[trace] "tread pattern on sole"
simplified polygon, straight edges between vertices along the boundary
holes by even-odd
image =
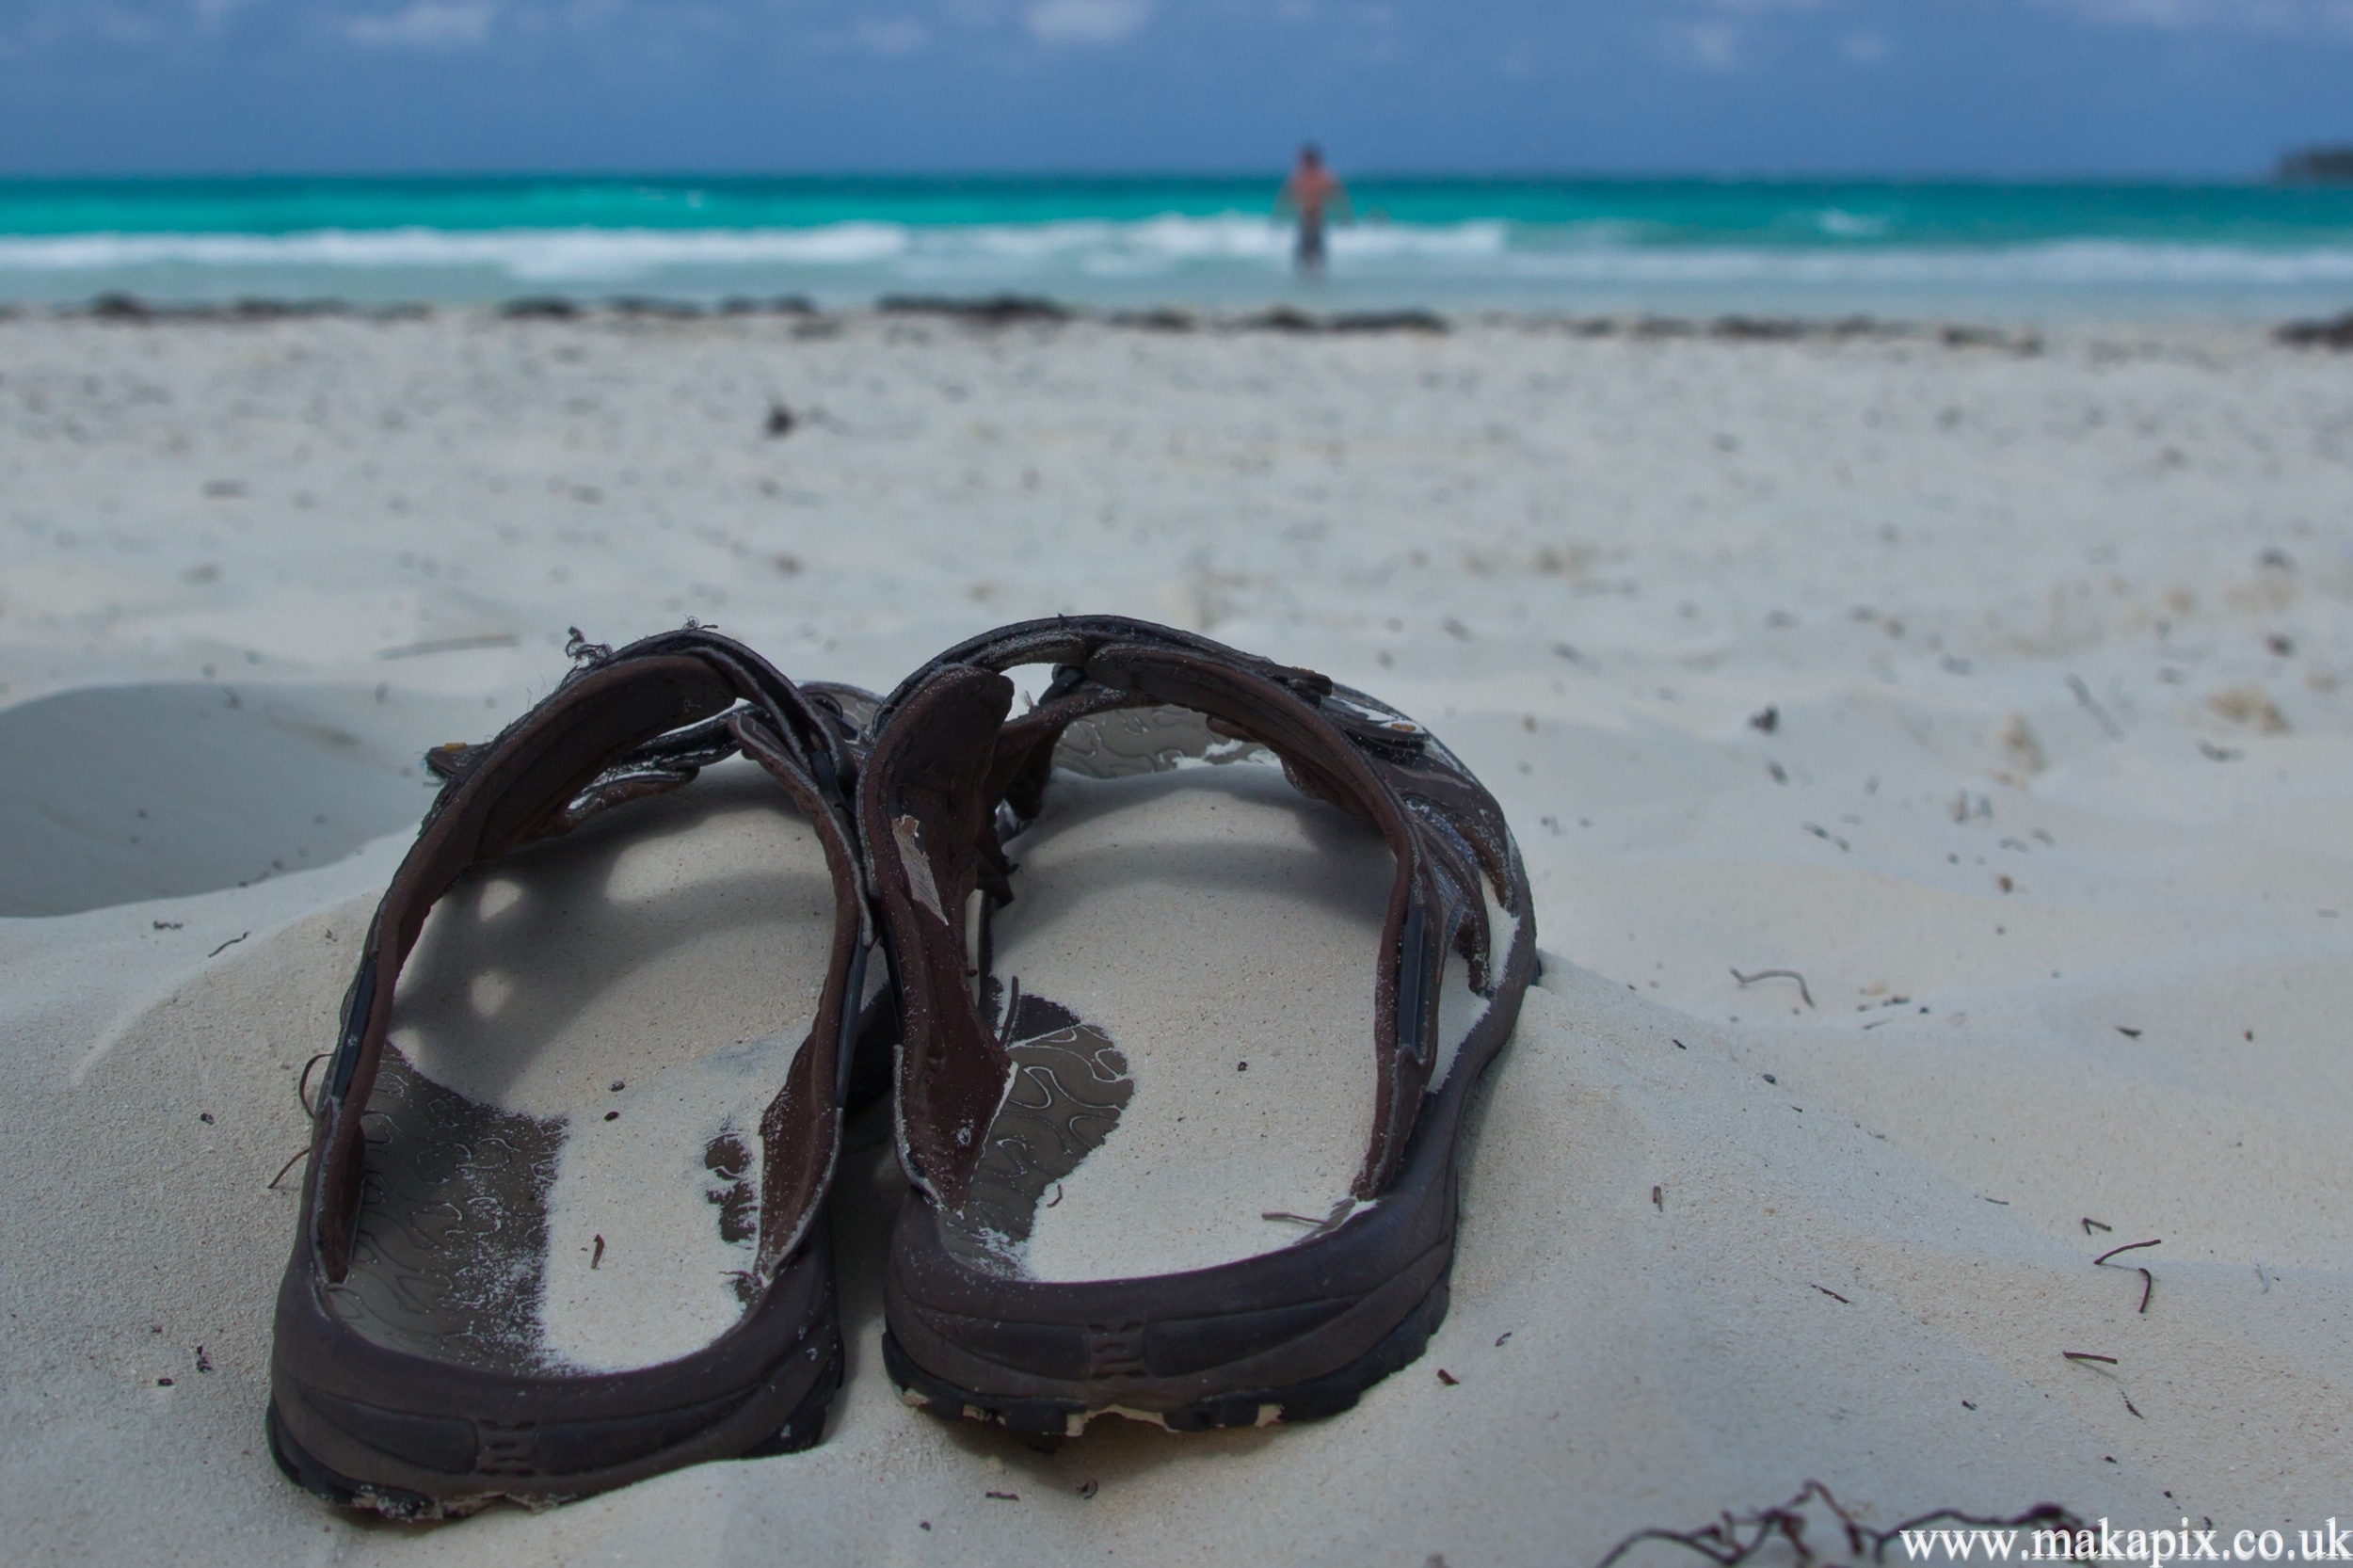
[[[887,1328],[883,1343],[885,1367],[904,1400],[944,1416],[974,1419],[1032,1435],[1077,1436],[1093,1417],[1110,1413],[1156,1423],[1172,1432],[1193,1432],[1322,1419],[1353,1408],[1366,1389],[1420,1357],[1449,1310],[1449,1285],[1443,1280],[1385,1338],[1358,1359],[1326,1375],[1282,1387],[1211,1396],[1168,1411],[1145,1411],[1108,1399],[1098,1404],[1085,1400],[986,1394],[956,1386],[920,1368]]]
[[[334,1505],[405,1523],[463,1517],[500,1498],[536,1512],[575,1499],[581,1493],[526,1490],[493,1483],[486,1477],[480,1491],[451,1498],[437,1498],[402,1488],[362,1482],[336,1473],[301,1448],[285,1430],[274,1399],[266,1411],[265,1427],[269,1454],[282,1474],[303,1489]],[[822,1439],[832,1405],[844,1382],[844,1354],[838,1338],[824,1371],[777,1431],[729,1458],[760,1459],[807,1450]]]

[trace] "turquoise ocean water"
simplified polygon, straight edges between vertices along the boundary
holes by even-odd
[[[1029,294],[1089,305],[1237,307],[1293,298],[1342,307],[1417,306],[1577,312],[1881,313],[1946,316],[2272,317],[2353,308],[2353,190],[2249,185],[1365,178],[1352,182],[1358,221],[1336,232],[1329,278],[1305,285],[1290,275],[1288,233],[1271,219],[1272,179],[516,178],[0,181],[0,300],[63,303],[118,290],[162,301],[332,297],[360,302],[497,300],[520,296],[645,296],[700,302],[800,294],[825,305],[860,304],[888,294]]]

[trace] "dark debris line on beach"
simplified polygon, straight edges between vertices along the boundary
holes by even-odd
[[[96,320],[130,324],[193,322],[253,323],[340,316],[382,320],[422,319],[432,314],[432,307],[418,302],[365,307],[332,298],[284,299],[259,297],[211,303],[171,303],[150,301],[127,293],[114,292],[96,296],[86,308],[62,308],[56,313],[62,315],[81,314]]]
[[[987,296],[968,297],[889,295],[879,299],[874,309],[881,314],[917,314],[947,316],[979,325],[999,326],[1035,322],[1057,323],[1072,319],[1076,312],[1067,307],[1043,297],[1005,294]]]
[[[2277,328],[2274,337],[2282,344],[2297,347],[2324,347],[2342,351],[2353,349],[2353,311],[2349,311],[2332,319],[2305,320],[2287,323]]]
[[[885,296],[872,309],[880,316],[940,318],[983,329],[1086,322],[1153,332],[1261,331],[1298,335],[1446,334],[1455,323],[1438,312],[1413,308],[1314,313],[1289,303],[1223,317],[1176,307],[1094,311],[1038,296],[1004,294],[980,296]],[[2041,333],[1964,324],[1929,326],[1858,316],[1818,320],[1727,314],[1706,319],[1659,316],[1615,317],[1480,312],[1482,320],[1587,338],[1693,339],[1760,343],[1924,339],[1955,349],[1989,349],[2031,357],[2044,349]],[[127,325],[207,323],[248,324],[329,317],[392,321],[430,318],[437,307],[420,302],[365,306],[332,298],[282,299],[256,297],[221,302],[161,302],[117,291],[48,313]],[[729,297],[712,303],[632,296],[596,300],[552,295],[516,297],[490,307],[503,320],[572,322],[600,319],[679,321],[775,314],[816,321],[827,314],[807,296]],[[2272,338],[2285,347],[2353,350],[2353,311],[2334,318],[2293,321],[2275,328]],[[0,303],[0,322],[32,313],[26,307]]]

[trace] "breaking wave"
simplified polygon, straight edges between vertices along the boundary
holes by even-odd
[[[65,299],[118,287],[168,297],[326,293],[355,298],[486,299],[523,290],[578,294],[632,291],[686,297],[792,291],[844,304],[903,290],[1018,291],[1089,302],[1221,302],[1275,295],[1289,286],[1290,233],[1263,216],[1230,213],[1107,219],[927,224],[857,219],[789,227],[319,228],[290,232],[83,232],[0,235],[0,296]],[[1818,213],[1811,241],[1694,240],[1620,222],[1545,223],[1509,219],[1360,223],[1333,232],[1331,290],[1347,298],[1571,308],[1588,304],[1866,306],[1876,300],[1977,306],[2094,300],[2110,294],[2196,308],[2269,310],[2353,290],[2353,243],[2253,244],[2098,238],[1980,245],[1907,243],[1877,235],[1878,221],[1832,209]]]
[[[216,267],[490,268],[520,281],[623,281],[667,270],[775,264],[795,267],[922,269],[926,264],[1049,263],[1112,268],[1225,261],[1282,264],[1289,255],[1289,234],[1265,220],[1239,216],[1205,218],[1171,216],[1127,223],[1093,221],[929,227],[854,221],[794,229],[514,229],[466,232],[413,227],[376,231],[325,230],[285,234],[193,233],[88,233],[0,238],[0,267],[17,271],[96,271],[173,264]],[[1355,257],[1469,261],[1502,256],[1509,248],[1509,226],[1499,221],[1440,226],[1376,225],[1335,233],[1334,251]]]

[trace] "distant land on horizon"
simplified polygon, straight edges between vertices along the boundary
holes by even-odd
[[[2353,143],[2298,149],[2283,155],[2275,168],[2275,180],[2282,184],[2353,184]]]

